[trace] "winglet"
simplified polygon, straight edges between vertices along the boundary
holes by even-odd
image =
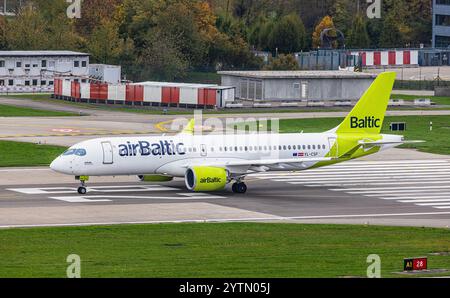
[[[194,117],[193,119],[191,119],[181,132],[181,134],[185,134],[194,135],[195,121]]]

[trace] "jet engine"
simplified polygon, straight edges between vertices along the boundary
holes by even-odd
[[[200,166],[196,167],[192,167],[187,170],[185,176],[185,182],[186,186],[189,190],[197,192],[201,192],[216,191],[223,190],[228,182],[228,178],[229,174],[227,170],[223,168],[213,167],[203,167]]]

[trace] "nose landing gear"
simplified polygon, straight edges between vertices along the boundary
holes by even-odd
[[[89,177],[87,176],[76,176],[75,179],[80,181],[81,185],[82,186],[79,186],[77,190],[78,194],[79,194],[83,195],[87,193],[87,189],[85,185],[85,182],[89,180]]]

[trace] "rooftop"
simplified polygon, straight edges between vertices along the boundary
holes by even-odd
[[[257,78],[261,79],[268,78],[279,78],[277,79],[286,78],[298,78],[302,79],[319,78],[371,78],[376,78],[377,74],[369,73],[365,73],[345,71],[219,71],[218,74],[221,75],[225,75],[243,77]]]
[[[24,56],[22,57],[35,56],[89,56],[89,54],[87,53],[78,52],[70,51],[0,51],[0,57],[19,57]]]

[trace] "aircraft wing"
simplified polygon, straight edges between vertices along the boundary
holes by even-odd
[[[186,165],[186,167],[196,166],[215,167],[223,167],[228,169],[232,172],[234,172],[234,169],[238,172],[245,168],[251,169],[257,172],[261,171],[265,171],[264,166],[269,166],[273,167],[275,166],[281,168],[289,166],[301,166],[302,163],[313,162],[329,161],[334,158],[328,157],[318,158],[300,158],[278,159],[238,160],[215,161],[207,162],[209,161],[195,163]]]

